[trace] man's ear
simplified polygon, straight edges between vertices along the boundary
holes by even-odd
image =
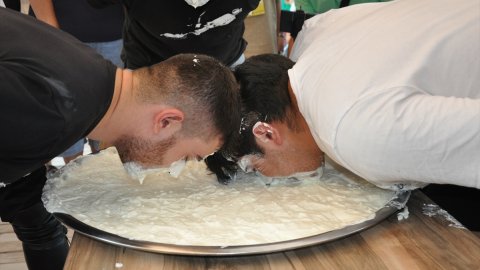
[[[280,133],[279,130],[272,125],[262,122],[258,121],[254,126],[253,125],[252,132],[257,139],[257,143],[258,142],[265,146],[269,144],[274,144],[271,146],[274,146],[281,145],[283,141]]]
[[[157,112],[154,117],[153,131],[155,135],[159,135],[163,137],[167,138],[174,134],[178,131],[181,130],[184,118],[184,113],[176,108],[169,108],[167,109],[163,109]]]

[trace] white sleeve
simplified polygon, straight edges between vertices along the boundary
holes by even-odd
[[[409,87],[399,87],[370,95],[359,100],[347,113],[339,124],[335,140],[335,151],[345,167],[368,180],[382,187],[388,187],[396,183],[404,183],[408,184],[413,182],[451,184],[480,188],[480,99],[434,96],[427,94],[423,91]]]

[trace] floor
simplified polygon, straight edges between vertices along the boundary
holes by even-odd
[[[265,14],[246,18],[246,29],[245,38],[248,42],[248,46],[245,53],[246,57],[263,53],[274,53],[276,47],[272,41],[274,35],[270,34],[271,25],[272,17]],[[24,260],[21,243],[16,237],[11,226],[7,223],[0,222],[0,270],[26,270],[27,268]],[[63,161],[59,159],[53,159],[53,165],[59,166],[63,165]],[[68,235],[70,239],[73,233],[70,229]],[[25,10],[25,6],[22,6],[22,10]],[[22,0],[23,4],[26,0]]]
[[[0,269],[5,270],[9,270],[26,269],[26,267],[23,256],[21,244],[17,239],[10,225],[5,223],[0,223]]]

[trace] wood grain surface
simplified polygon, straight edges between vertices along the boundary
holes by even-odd
[[[289,269],[303,270],[316,269],[415,269],[480,269],[480,239],[469,230],[455,227],[443,216],[427,216],[422,211],[426,204],[433,204],[421,191],[415,191],[407,204],[410,214],[408,219],[399,221],[397,215],[393,215],[370,229],[336,241],[294,250],[253,256],[211,257],[179,256],[145,252],[103,243],[76,233],[75,232],[65,269],[209,269]]]

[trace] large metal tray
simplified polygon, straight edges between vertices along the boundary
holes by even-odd
[[[84,223],[65,213],[54,213],[54,216],[67,226],[84,235],[103,242],[119,246],[152,252],[181,255],[208,256],[221,256],[244,255],[259,254],[283,251],[305,247],[328,242],[346,237],[369,228],[377,224],[396,212],[405,205],[408,200],[410,195],[410,190],[397,194],[395,198],[384,207],[377,211],[374,218],[363,222],[340,229],[306,237],[285,241],[252,245],[226,246],[199,246],[177,245],[128,239],[114,234],[100,230]]]

